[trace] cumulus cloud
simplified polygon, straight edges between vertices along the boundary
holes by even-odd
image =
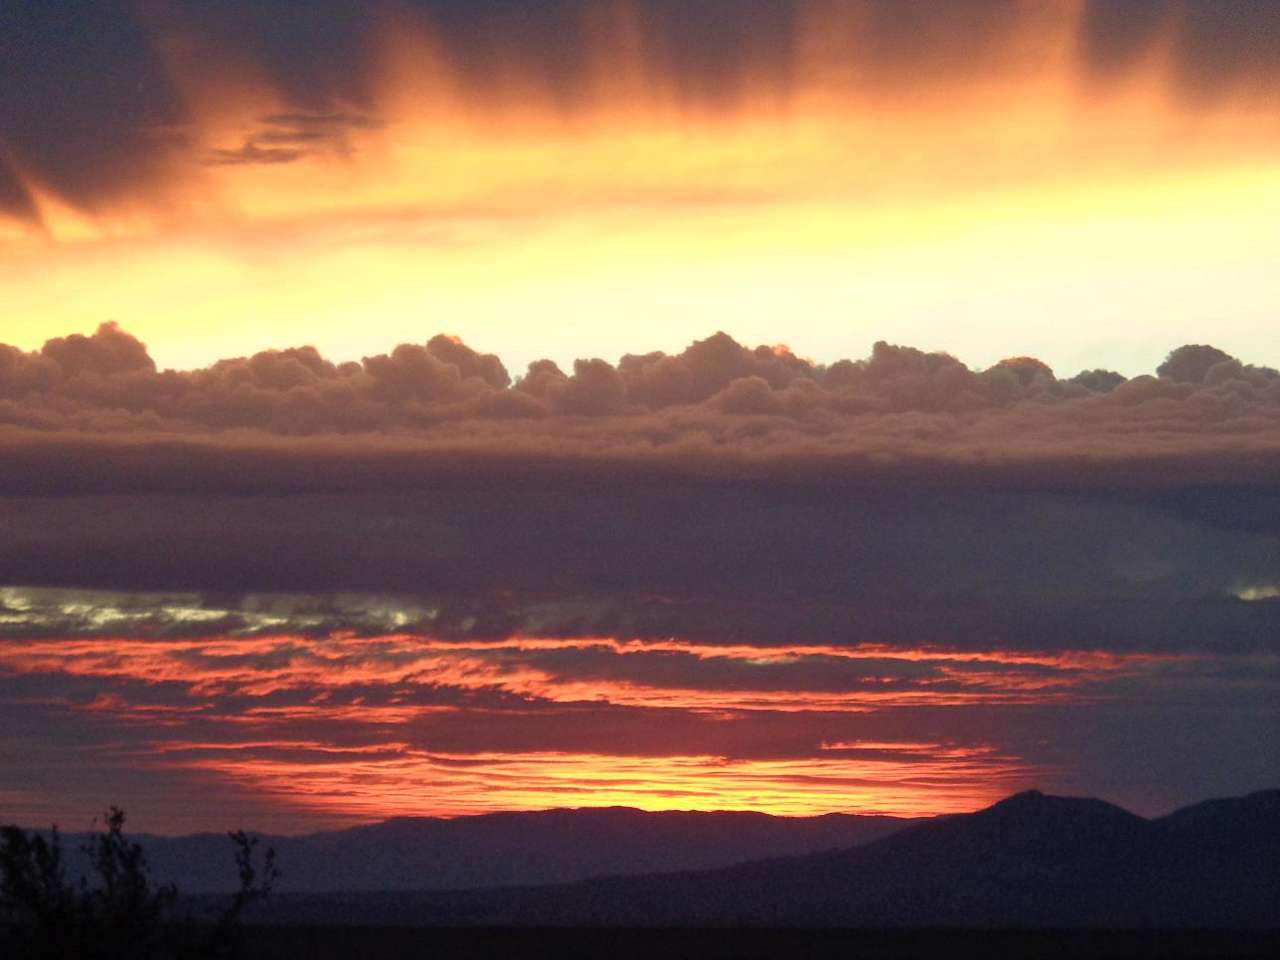
[[[396,488],[503,470],[566,478],[657,475],[741,480],[752,476],[787,485],[1008,484],[1052,489],[1267,483],[1280,463],[1280,376],[1272,369],[1245,364],[1210,346],[1174,349],[1156,375],[1129,379],[1098,369],[1062,379],[1038,359],[1015,357],[976,371],[950,356],[879,342],[865,359],[817,364],[780,347],[749,348],[720,332],[676,354],[627,354],[616,365],[599,358],[576,361],[570,374],[544,359],[513,381],[500,359],[442,335],[355,362],[333,363],[310,347],[270,350],[189,371],[158,370],[141,343],[115,324],[104,324],[94,335],[57,338],[31,353],[0,345],[0,446],[8,462],[0,489],[11,494],[204,488],[229,492]]]
[[[723,332],[693,343],[680,354],[627,354],[615,365],[598,358],[575,361],[571,375],[549,360],[537,361],[514,383],[498,356],[476,352],[456,338],[437,335],[424,344],[405,344],[357,363],[332,364],[311,347],[267,351],[188,372],[158,371],[143,345],[114,323],[105,323],[93,335],[56,338],[30,354],[0,344],[0,422],[111,433],[152,428],[205,431],[252,427],[283,434],[311,434],[419,426],[471,419],[538,416],[628,417],[633,425],[647,414],[680,412],[695,429],[698,417],[720,413],[775,416],[803,423],[810,429],[831,434],[839,421],[863,415],[921,413],[973,418],[997,410],[1054,408],[1063,426],[1079,419],[1104,422],[1117,409],[1154,399],[1177,401],[1193,413],[1188,420],[1254,415],[1269,418],[1280,403],[1280,375],[1275,370],[1244,364],[1211,346],[1183,346],[1172,352],[1153,378],[1130,381],[1106,370],[1085,371],[1065,381],[1034,357],[1012,357],[984,371],[973,370],[949,355],[878,342],[868,359],[823,365],[794,356],[786,347],[745,347]]]

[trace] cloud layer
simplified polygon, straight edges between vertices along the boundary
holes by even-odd
[[[354,616],[350,606],[305,603],[289,630],[377,632],[418,624],[439,636],[491,638],[514,634],[899,644],[980,648],[994,637],[1013,648],[1254,651],[1270,648],[1276,604],[1262,601],[1279,582],[1280,377],[1201,344],[1177,348],[1154,375],[1127,381],[1099,370],[1061,381],[1043,363],[1022,356],[976,372],[947,356],[877,343],[870,358],[819,366],[779,348],[746,348],[720,333],[681,352],[578,362],[571,376],[544,360],[514,382],[498,359],[443,336],[350,364],[330,364],[310,348],[267,352],[189,372],[157,371],[140,342],[107,324],[93,336],[54,339],[38,352],[0,351],[0,412],[21,423],[1,432],[0,518],[6,528],[0,583],[90,589],[192,591],[198,596],[388,594],[414,613],[396,624]],[[779,597],[803,604],[805,621],[793,625]],[[154,627],[167,634],[191,624],[161,619]]]
[[[980,372],[947,355],[878,342],[867,359],[818,365],[780,346],[747,348],[722,332],[693,343],[680,354],[627,354],[616,365],[597,358],[576,360],[570,372],[547,360],[535,361],[515,382],[497,355],[478,353],[456,338],[440,335],[353,363],[331,363],[310,347],[270,350],[191,371],[159,371],[142,343],[112,322],[92,334],[54,338],[32,353],[0,344],[0,424],[43,430],[71,429],[88,433],[203,432],[243,429],[283,435],[410,433],[434,437],[458,422],[473,430],[545,435],[547,430],[519,422],[558,419],[554,428],[571,448],[576,440],[608,450],[611,442],[659,447],[699,433],[747,450],[777,442],[776,431],[857,450],[849,425],[860,434],[939,441],[982,431],[987,423],[1015,428],[1019,417],[1036,420],[1046,439],[1085,433],[1141,433],[1158,443],[1167,432],[1266,439],[1280,407],[1280,372],[1244,363],[1209,345],[1185,345],[1172,352],[1154,375],[1127,379],[1109,371],[1092,369],[1063,380],[1034,357],[1012,357]],[[492,421],[502,426],[477,428],[476,421]]]
[[[194,800],[211,798],[253,824],[291,829],[392,815],[606,802],[672,807],[918,812],[969,808],[1024,785],[1110,795],[1145,811],[1263,786],[1280,776],[1273,754],[1255,748],[1274,726],[1280,630],[1280,405],[1277,375],[1200,344],[1175,349],[1154,375],[1127,380],[1098,370],[1065,380],[1025,356],[977,372],[946,356],[878,343],[867,359],[818,366],[781,348],[748,348],[719,333],[680,352],[580,361],[570,374],[542,361],[514,379],[499,360],[445,336],[337,366],[309,348],[266,352],[192,371],[158,371],[141,343],[110,324],[93,335],[56,338],[37,351],[0,350],[0,530],[0,794],[26,818],[71,815],[110,789],[154,829],[213,827]]]
[[[145,827],[224,827],[207,810],[286,829],[384,815],[595,802],[918,812],[971,808],[1024,785],[1104,795],[1146,812],[1272,785],[1280,626],[1280,374],[1249,361],[1231,325],[1267,299],[1280,7],[1248,0],[1122,0],[1029,4],[989,0],[627,0],[155,3],[7,4],[1,17],[0,114],[0,245],[22,346],[93,316],[131,318],[156,352],[195,369],[161,369],[143,343],[116,325],[0,352],[0,816],[76,818],[114,798]],[[645,325],[668,350],[691,317],[724,316],[757,341],[793,321],[795,342],[831,358],[858,328],[852,308],[890,323],[948,321],[977,357],[1000,357],[1007,317],[1073,325],[1131,372],[1124,345],[1211,315],[1236,357],[1200,342],[1177,348],[1149,377],[1058,369],[1022,355],[976,370],[947,355],[880,342],[865,357],[824,363],[716,333],[673,353],[607,353],[564,363],[570,319],[601,316],[614,331]],[[426,313],[503,347],[523,370],[449,336],[419,337],[410,320]],[[400,347],[343,363],[305,345],[207,361],[266,343],[315,342],[343,358],[354,340]]]
[[[606,6],[582,0],[550,0],[532,8],[499,0],[433,0],[364,4],[335,0],[285,6],[238,1],[208,5],[181,0],[154,4],[106,2],[14,6],[0,14],[0,86],[21,93],[0,103],[0,211],[29,222],[40,220],[31,184],[88,213],[140,193],[161,191],[186,167],[194,163],[287,165],[321,150],[343,149],[342,127],[352,120],[364,127],[386,106],[387,37],[414,31],[428,33],[450,79],[481,113],[511,99],[512,90],[532,90],[567,115],[597,98],[601,60],[632,54],[645,85],[671,87],[674,101],[697,114],[733,108],[763,91],[772,101],[785,104],[822,50],[831,55],[836,85],[869,96],[896,96],[974,78],[1026,55],[1027,38],[1065,38],[1085,82],[1106,86],[1162,55],[1169,63],[1169,92],[1202,109],[1228,97],[1274,91],[1280,67],[1271,42],[1280,23],[1273,5],[1242,0],[1089,0],[1085,4],[1011,5],[1000,0],[964,0],[946,6],[893,0],[638,0]],[[240,145],[204,149],[196,130],[238,87],[227,76],[254,79],[281,108],[243,130]]]
[[[1079,775],[1061,768],[1083,745],[1035,740],[1046,717],[1121,708],[1155,688],[1192,697],[1207,676],[1231,686],[1237,703],[1259,704],[1268,694],[1267,659],[1254,656],[1224,665],[1204,656],[1089,653],[966,652],[889,646],[722,643],[510,635],[487,640],[443,639],[426,632],[441,612],[353,596],[331,606],[364,618],[419,619],[409,632],[360,636],[321,630],[326,615],[305,614],[303,598],[249,598],[236,610],[217,610],[200,598],[24,590],[6,590],[0,658],[0,709],[17,735],[39,717],[59,751],[39,751],[26,768],[38,784],[69,774],[65,738],[75,739],[75,764],[89,758],[110,782],[133,771],[194,786],[207,778],[257,797],[260,818],[279,803],[299,818],[290,827],[400,814],[455,813],[588,802],[705,809],[729,806],[794,813],[851,808],[900,812],[966,809],[1029,782]],[[171,811],[165,824],[192,826],[189,816]],[[310,634],[280,633],[310,623]]]

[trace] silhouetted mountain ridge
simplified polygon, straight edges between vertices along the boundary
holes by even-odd
[[[1227,822],[1237,830],[1262,832],[1280,830],[1280,789],[1259,791],[1242,797],[1213,799],[1184,808],[1160,820],[1167,830],[1182,832],[1215,827]]]
[[[498,813],[452,818],[398,818],[336,831],[299,836],[264,836],[262,843],[274,847],[283,873],[280,892],[374,891],[460,889],[564,883],[602,876],[713,868],[771,856],[844,848],[871,841],[916,821],[890,817],[837,814],[795,818],[740,811],[698,812],[648,812],[624,806]],[[235,878],[228,841],[220,834],[199,834],[185,837],[139,836],[155,876],[191,894],[233,889]],[[74,854],[81,837],[66,837],[68,853]]]
[[[282,900],[270,908],[276,918],[394,923],[662,926],[752,925],[782,927],[1280,928],[1280,790],[1200,804],[1152,821],[1100,800],[1049,796],[1035,791],[1019,794],[978,812],[925,821],[855,848],[808,855],[773,858],[713,870],[610,878],[553,887],[338,899]]]

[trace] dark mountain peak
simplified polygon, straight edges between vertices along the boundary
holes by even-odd
[[[1043,805],[1043,802],[1051,798],[1038,789],[1029,789],[1002,799],[987,809],[1006,809],[1018,807],[1030,807],[1034,805]]]
[[[1027,857],[1038,858],[1052,855],[1068,861],[1101,855],[1113,845],[1134,842],[1151,828],[1150,822],[1117,806],[1098,799],[1049,795],[1039,791],[1027,791],[1010,797],[974,814],[949,819],[943,834],[967,856],[975,850],[983,850],[985,856],[1009,858],[1011,862]]]
[[[443,818],[424,816],[398,816],[371,823],[359,825],[363,827],[410,827],[439,822]]]
[[[1012,795],[978,812],[973,816],[990,819],[1040,819],[1070,821],[1083,820],[1125,822],[1133,823],[1144,822],[1142,818],[1108,802],[1093,798],[1059,796],[1046,794],[1039,790],[1033,789]]]

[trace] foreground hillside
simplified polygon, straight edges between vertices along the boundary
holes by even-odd
[[[429,957],[433,960],[512,960],[516,958],[546,958],[584,960],[779,960],[793,957],[808,960],[963,960],[968,957],[1007,960],[1273,960],[1280,955],[1280,934],[1256,932],[1078,931],[934,931],[576,928],[471,928],[263,927],[250,931],[245,943],[245,960],[263,960],[299,956],[312,960],[399,960],[406,957]]]

